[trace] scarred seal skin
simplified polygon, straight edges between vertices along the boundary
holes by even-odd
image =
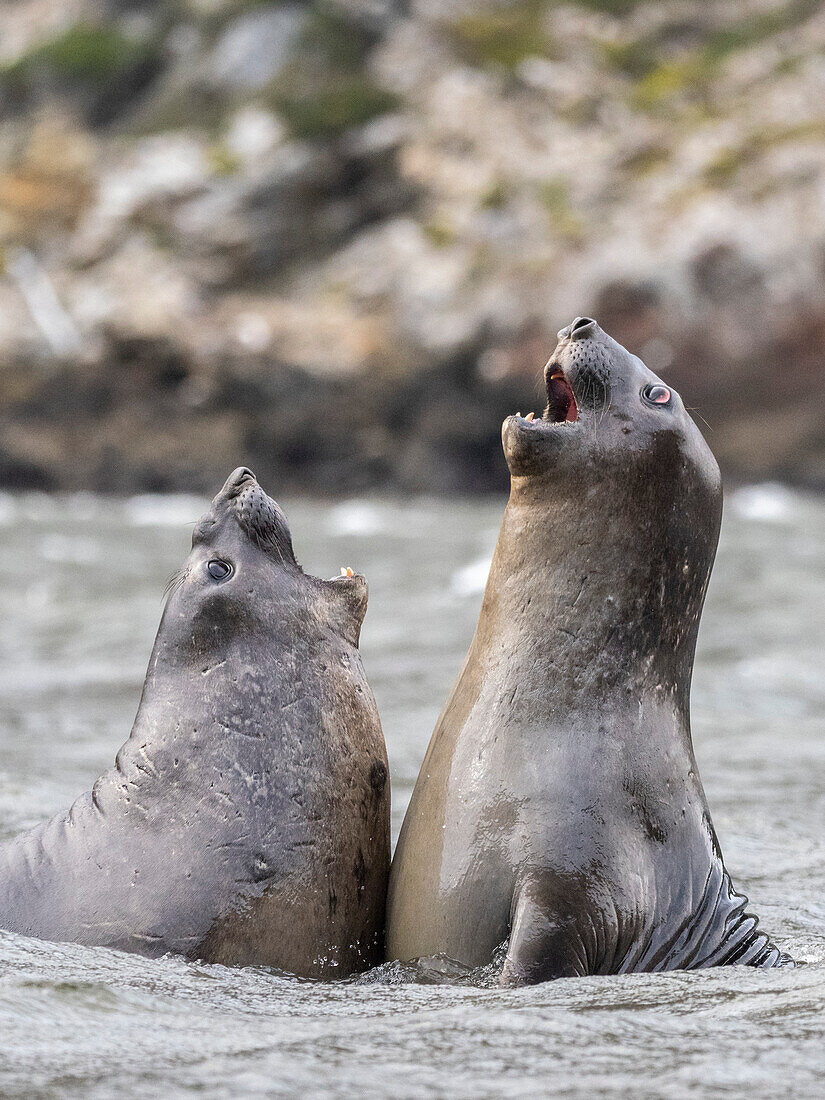
[[[389,789],[387,759],[378,713],[356,648],[368,600],[364,577],[346,574],[327,582],[305,574],[296,563],[286,518],[246,468],[231,475],[194,531],[191,552],[173,585],[153,650],[134,727],[114,764],[68,811],[0,846],[0,927],[44,939],[108,946],[155,956],[170,952],[230,965],[267,965],[310,978],[341,976],[370,967],[382,959],[389,852]]]
[[[560,977],[707,967],[735,963],[769,967],[791,963],[759,928],[726,872],[697,769],[690,732],[689,695],[696,636],[721,524],[721,483],[716,461],[678,396],[588,317],[565,328],[544,373],[549,403],[541,420],[512,415],[503,424],[503,442],[512,483],[475,636],[456,685],[436,725],[403,826],[391,873],[388,919],[388,956],[404,960],[442,953],[468,966],[484,965],[509,940],[501,982],[512,986]]]

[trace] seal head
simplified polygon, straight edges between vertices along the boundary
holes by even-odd
[[[575,584],[579,570],[590,579],[581,595],[607,599],[610,594],[591,582],[598,576],[609,578],[614,591],[600,618],[608,611],[628,657],[642,652],[655,661],[664,677],[684,694],[689,688],[696,634],[721,526],[722,486],[717,462],[678,393],[587,317],[580,317],[559,332],[559,343],[543,371],[548,402],[541,418],[510,416],[503,422],[503,448],[511,474],[511,515],[525,521],[536,553],[547,553],[558,569],[565,558]],[[598,609],[590,607],[594,622]]]
[[[288,521],[278,504],[263,490],[250,470],[241,466],[232,473],[194,529],[190,556],[168,584],[169,598],[158,642],[162,647],[162,661],[172,667],[193,657],[199,659],[211,643],[221,650],[235,631],[260,641],[262,634],[278,630],[286,608],[295,616],[303,614],[326,620],[356,646],[367,607],[368,591],[365,577],[350,573],[325,581],[304,573],[295,557]]]
[[[506,418],[502,431],[504,451],[513,479],[535,476],[553,479],[558,492],[564,492],[563,479],[572,479],[574,492],[583,478],[590,476],[611,479],[613,489],[617,478],[626,486],[629,473],[654,461],[668,463],[663,473],[677,474],[680,464],[696,483],[693,492],[704,496],[703,503],[721,496],[721,480],[715,459],[678,393],[645,366],[642,360],[626,350],[589,318],[580,318],[559,332],[559,343],[543,371],[548,402],[540,418],[513,416]],[[684,487],[680,477],[667,478],[659,475],[657,488],[660,493],[667,488],[675,498]]]

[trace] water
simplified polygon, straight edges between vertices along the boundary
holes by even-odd
[[[422,971],[391,964],[346,984],[319,984],[167,958],[151,961],[99,949],[47,944],[0,932],[0,1095],[5,1097],[348,1096],[370,1097],[825,1096],[825,529],[825,502],[763,485],[731,495],[700,642],[692,704],[697,755],[729,869],[781,946],[806,963],[795,971],[755,972],[742,969],[560,981],[522,991],[498,991],[492,972],[460,976],[447,967]],[[108,765],[130,729],[160,611],[164,582],[188,551],[188,529],[205,503],[191,498],[0,497],[0,538],[5,582],[0,638],[0,835],[10,835],[65,807]],[[349,564],[368,575],[372,596],[362,639],[364,659],[381,711],[391,759],[396,836],[432,726],[470,642],[503,502],[351,501],[337,505],[285,500],[298,555],[308,569],[330,577]]]

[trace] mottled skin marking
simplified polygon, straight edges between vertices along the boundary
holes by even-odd
[[[676,394],[668,407],[651,407],[641,398],[644,386],[660,382],[640,361],[587,320],[565,330],[546,370],[548,408],[542,421],[510,416],[502,428],[512,485],[474,639],[458,680],[439,718],[406,816],[392,868],[388,913],[388,954],[401,960],[443,953],[468,966],[487,965],[502,942],[510,941],[501,981],[518,985],[563,976],[704,967],[732,963],[768,966],[789,962],[758,928],[725,870],[695,762],[690,732],[689,695],[696,635],[721,523],[721,485],[716,461]],[[566,389],[574,395],[579,418],[570,423]]]
[[[369,967],[382,959],[389,852],[389,784],[376,791],[376,768],[388,768],[379,718],[356,648],[367,601],[367,584],[360,575],[325,581],[304,574],[295,561],[286,518],[246,469],[235,471],[195,529],[191,554],[174,581],[154,647],[134,728],[111,769],[64,814],[0,846],[0,927],[46,939],[105,945],[152,955],[174,952],[221,963],[267,965],[305,976],[338,976]],[[206,569],[212,558],[231,563],[232,575],[216,583]]]

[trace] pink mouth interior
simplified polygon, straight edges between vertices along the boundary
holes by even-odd
[[[547,387],[548,403],[542,418],[554,423],[573,422],[578,419],[578,408],[572,388],[562,372],[557,369],[548,374],[546,383]]]

